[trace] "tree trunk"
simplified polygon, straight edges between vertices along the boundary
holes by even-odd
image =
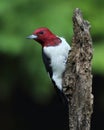
[[[74,35],[72,41],[72,48],[69,54],[68,60],[67,61],[66,70],[63,77],[63,90],[65,95],[67,96],[69,105],[69,130],[90,130],[91,118],[92,110],[93,112],[92,106],[93,102],[92,87],[92,78],[91,69],[92,51],[93,53],[92,45],[92,41],[89,30],[90,26],[89,22],[84,20],[82,16],[81,12],[78,8],[76,9],[75,9],[73,17],[73,25]]]

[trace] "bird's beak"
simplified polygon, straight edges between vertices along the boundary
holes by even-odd
[[[36,39],[37,37],[37,35],[32,35],[34,34],[28,36],[25,38],[30,39]]]

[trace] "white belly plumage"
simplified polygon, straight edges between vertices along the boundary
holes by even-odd
[[[62,75],[65,70],[67,58],[68,58],[68,54],[70,49],[71,49],[69,44],[67,43],[65,39],[60,37],[60,38],[62,41],[59,45],[55,46],[52,46],[44,47],[44,51],[47,56],[51,59],[51,63],[50,66],[52,67],[52,71],[53,73],[52,78],[56,85],[61,91],[62,89]]]

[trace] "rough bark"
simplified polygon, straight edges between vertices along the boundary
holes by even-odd
[[[83,19],[81,11],[77,8],[78,9],[75,9],[73,16],[73,27],[74,35],[72,41],[72,48],[68,58],[66,69],[66,70],[63,77],[63,90],[68,99],[69,105],[69,130],[90,130],[91,119],[91,115],[93,110],[92,108],[93,102],[92,87],[92,83],[91,64],[93,50],[92,47],[92,41],[89,30],[90,29],[90,25],[88,21],[86,21]]]

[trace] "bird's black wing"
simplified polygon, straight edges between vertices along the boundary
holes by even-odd
[[[42,55],[43,61],[45,65],[46,70],[49,74],[52,79],[52,73],[53,75],[52,71],[52,67],[49,65],[51,65],[51,61],[49,57],[45,54],[43,48],[42,51]]]

